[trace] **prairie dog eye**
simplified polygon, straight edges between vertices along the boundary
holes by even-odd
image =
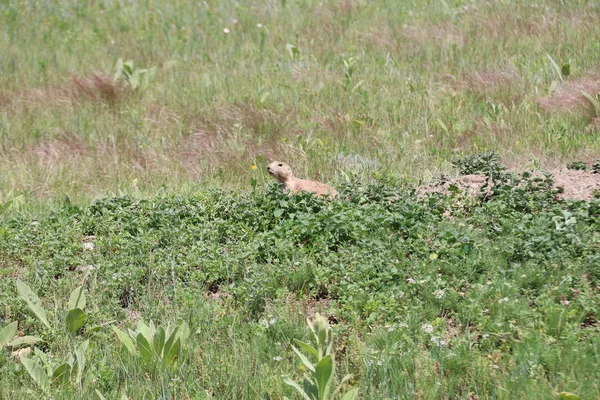
[[[282,167],[284,165],[282,164],[278,164],[279,167]]]

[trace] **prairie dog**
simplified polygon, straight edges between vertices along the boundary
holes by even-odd
[[[297,178],[293,174],[290,166],[285,163],[279,161],[275,161],[267,166],[268,173],[281,183],[285,185],[283,186],[292,193],[296,193],[303,191],[314,193],[316,197],[320,197],[324,195],[329,198],[333,198],[337,196],[337,191],[331,187],[325,184],[319,182]]]

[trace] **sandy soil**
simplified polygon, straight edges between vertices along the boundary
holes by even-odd
[[[600,174],[584,171],[564,169],[566,170],[560,170],[552,171],[555,187],[561,187],[565,190],[558,196],[566,199],[576,199],[589,201],[592,197],[594,190],[600,191]],[[480,189],[485,183],[485,176],[481,175],[465,175],[455,178],[444,177],[437,181],[426,185],[420,186],[417,190],[417,194],[435,193],[450,194],[452,185],[461,191],[465,191],[474,195],[480,193]]]

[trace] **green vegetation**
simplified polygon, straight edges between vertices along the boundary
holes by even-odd
[[[67,194],[75,201],[120,194],[149,195],[161,190],[189,193],[204,187],[247,188],[252,178],[263,177],[249,168],[256,164],[262,174],[268,159],[281,159],[293,166],[298,175],[336,182],[341,171],[365,173],[379,169],[427,180],[439,172],[450,172],[450,159],[495,149],[508,164],[551,168],[575,159],[590,162],[600,151],[598,108],[600,49],[600,11],[595,0],[490,1],[296,0],[169,2],[160,0],[137,2],[24,2],[7,0],[0,4],[0,158],[0,203],[10,194],[44,199]]]
[[[144,200],[126,196],[98,200],[88,206],[76,206],[67,201],[33,219],[24,214],[5,215],[0,234],[2,275],[17,276],[40,294],[47,323],[30,309],[36,298],[18,294],[14,279],[4,279],[1,294],[7,320],[18,322],[21,333],[41,337],[34,352],[49,358],[47,376],[51,377],[75,347],[89,341],[86,366],[76,381],[34,385],[20,365],[5,350],[0,366],[4,382],[1,395],[29,397],[41,389],[88,398],[98,390],[104,397],[227,398],[293,398],[295,391],[279,378],[284,373],[297,383],[334,350],[336,376],[351,374],[346,391],[358,388],[360,398],[415,397],[548,398],[564,390],[588,399],[600,396],[599,346],[600,274],[600,198],[588,202],[559,200],[548,177],[511,174],[494,162],[494,156],[482,155],[456,163],[473,169],[485,159],[494,165],[483,166],[493,187],[475,198],[457,190],[448,195],[416,196],[410,185],[382,176],[368,184],[354,179],[340,186],[341,200],[326,202],[308,195],[286,196],[274,185],[266,192],[234,194],[208,190],[194,196],[163,195]],[[58,329],[65,313],[59,299],[72,299],[84,281],[86,322],[80,330]],[[315,321],[311,328],[318,336],[315,361],[295,358],[304,352],[312,358],[304,319],[318,309],[333,322],[334,339]],[[327,383],[328,389],[339,386],[340,381]],[[140,320],[156,321],[148,326]]]
[[[547,171],[559,165],[593,173],[600,173],[600,6],[592,0],[489,1],[297,0],[169,2],[164,1],[0,1],[0,338],[0,398],[163,399],[268,399],[523,398],[600,399],[600,197],[586,202],[560,199]],[[341,197],[329,202],[305,194],[289,197],[282,194],[263,169],[272,158],[289,162],[297,176],[331,182]],[[487,180],[478,197],[450,184],[447,194],[416,194],[415,185],[441,174],[484,174]]]

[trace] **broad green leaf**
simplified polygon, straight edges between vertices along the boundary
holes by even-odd
[[[42,339],[38,337],[34,336],[21,336],[23,337],[18,337],[13,340],[9,342],[9,346],[13,347],[14,348],[19,347],[25,345],[31,345],[39,341],[42,341]]]
[[[319,399],[324,399],[327,394],[333,374],[333,359],[331,355],[326,355],[328,356],[323,357],[316,366],[315,373],[315,377],[319,393]]]
[[[38,362],[25,357],[22,357],[20,360],[26,369],[29,374],[37,385],[45,391],[47,389],[49,384],[48,377],[44,370],[39,364]]]
[[[314,357],[316,358],[314,359],[318,359],[318,353],[316,349],[309,345],[296,339],[294,339],[294,342],[304,350]]]
[[[71,365],[68,364],[70,363],[63,363],[55,369],[51,377],[51,382],[64,382],[68,380],[70,376],[71,372]]]
[[[76,359],[75,366],[77,373],[76,378],[76,382],[79,384],[81,381],[85,367],[86,361],[86,352],[89,344],[89,340],[87,340],[82,343],[78,347],[75,351],[75,355]]]
[[[164,346],[163,353],[163,357],[167,357],[167,354],[169,354],[171,350],[171,348],[175,343],[178,338],[179,334],[179,327],[176,327],[167,340]]]
[[[181,346],[181,342],[180,338],[177,338],[177,339],[173,344],[167,351],[165,347],[165,351],[164,358],[163,360],[165,364],[169,364],[173,362],[176,357],[178,356]]]
[[[150,361],[153,357],[153,353],[152,348],[150,344],[146,338],[142,333],[138,333],[136,340],[137,347],[142,357],[145,361]]]
[[[84,311],[86,304],[86,299],[85,290],[82,285],[73,290],[70,296],[68,304],[68,309],[71,310],[78,308]]]
[[[304,389],[290,378],[290,377],[286,375],[282,375],[282,378],[284,382],[285,383],[292,387],[296,389],[305,400],[312,400],[304,391]]]
[[[310,362],[306,356],[299,351],[296,347],[292,345],[292,349],[300,359],[305,366],[312,372],[314,373],[315,371],[315,366]]]
[[[303,389],[309,398],[317,400],[318,399],[320,399],[318,390],[316,383],[311,379],[305,375],[303,381]]]
[[[86,313],[79,308],[75,308],[70,310],[67,315],[66,320],[66,327],[68,332],[73,333],[77,332],[84,324],[87,318]]]
[[[163,327],[160,327],[156,330],[153,341],[154,352],[160,356],[163,354],[163,351],[165,343],[165,331]]]
[[[150,345],[152,345],[153,340],[156,330],[153,322],[151,320],[149,326],[144,323],[141,319],[138,323],[137,329],[137,333],[142,333]]]
[[[127,349],[132,355],[135,355],[135,346],[130,336],[115,326],[113,326],[112,329],[116,334],[118,338],[121,342]]]
[[[0,347],[4,346],[15,336],[17,328],[17,321],[13,321],[13,322],[9,324],[0,330]]]
[[[46,317],[46,312],[41,305],[41,301],[37,295],[30,289],[28,285],[21,281],[22,280],[17,279],[16,284],[17,290],[21,298],[26,302],[29,307],[40,320],[47,328],[51,328],[51,327]]]
[[[183,322],[179,325],[178,329],[179,333],[178,335],[181,340],[182,344],[186,342],[190,335],[190,329],[187,323]]]
[[[358,398],[358,394],[359,390],[358,388],[354,388],[354,389],[349,390],[342,398],[341,400],[355,400]]]

